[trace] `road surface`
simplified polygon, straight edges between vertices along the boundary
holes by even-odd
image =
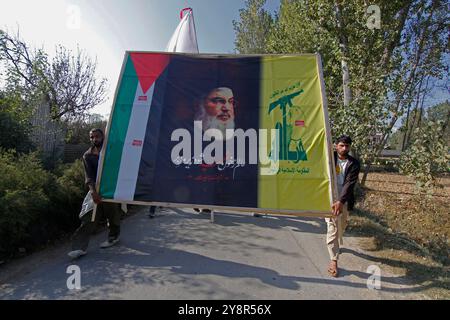
[[[405,283],[403,277],[387,274],[381,264],[381,290],[369,289],[366,282],[371,275],[367,271],[368,266],[375,264],[368,255],[358,248],[358,239],[346,237],[340,263],[340,277],[335,279],[327,276],[328,255],[325,243],[326,226],[323,219],[303,218],[284,216],[271,216],[255,217],[251,214],[235,213],[215,213],[215,222],[211,223],[208,214],[195,214],[191,209],[168,209],[160,213],[153,219],[148,219],[146,208],[123,220],[121,240],[118,245],[108,249],[100,249],[99,245],[105,238],[105,231],[93,236],[87,255],[73,262],[66,256],[71,244],[65,243],[12,262],[0,267],[0,299],[208,299],[284,299],[421,299],[420,288]],[[65,273],[71,264],[80,267],[80,289],[68,289],[67,280],[72,274]]]

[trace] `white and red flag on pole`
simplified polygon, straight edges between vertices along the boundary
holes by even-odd
[[[168,52],[199,53],[196,32],[194,20],[193,12],[192,8],[183,8],[180,13],[180,22],[172,36],[166,48],[167,53]]]

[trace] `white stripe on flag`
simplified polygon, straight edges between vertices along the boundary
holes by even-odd
[[[154,89],[155,83],[154,83],[145,95],[139,83],[136,93],[133,105],[124,145],[123,147],[121,161],[118,176],[114,199],[124,201],[129,200],[133,200],[135,191],[138,174],[147,126]]]

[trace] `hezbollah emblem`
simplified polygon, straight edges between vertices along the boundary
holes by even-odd
[[[302,139],[295,136],[292,124],[288,122],[288,112],[288,108],[295,108],[292,101],[295,97],[301,94],[303,90],[298,91],[282,97],[269,105],[269,115],[274,109],[280,108],[282,112],[282,122],[277,122],[275,128],[280,130],[281,134],[279,138],[279,143],[280,147],[279,154],[279,159],[292,161],[296,163],[307,160],[307,155],[302,143]],[[296,126],[304,126],[304,120],[294,122]]]

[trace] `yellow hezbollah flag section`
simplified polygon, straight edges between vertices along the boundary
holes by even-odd
[[[262,58],[261,64],[260,129],[277,129],[277,135],[268,137],[267,145],[271,144],[273,148],[267,148],[267,158],[278,161],[277,166],[273,166],[271,173],[261,165],[258,186],[258,208],[264,208],[288,210],[306,213],[329,213],[331,210],[333,190],[332,186],[334,182],[331,163],[331,143],[327,140],[329,136],[327,111],[324,105],[324,97],[320,73],[320,58],[317,54],[296,56],[266,56]],[[272,154],[274,144],[278,150],[277,154]]]

